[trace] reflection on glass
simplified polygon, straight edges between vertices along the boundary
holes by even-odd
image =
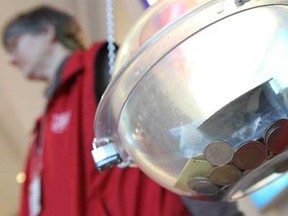
[[[288,173],[286,173],[273,182],[268,185],[267,185],[259,190],[250,195],[251,198],[257,207],[257,208],[261,208],[260,209],[264,207],[268,204],[275,198],[284,190],[287,190],[288,188]]]

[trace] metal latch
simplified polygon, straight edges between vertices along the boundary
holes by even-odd
[[[109,139],[108,138],[104,139],[96,140],[96,138],[94,138],[93,143],[93,150],[91,151],[96,167],[99,171],[103,171],[113,167],[118,164],[122,162],[122,160],[120,156],[115,147],[115,144]]]

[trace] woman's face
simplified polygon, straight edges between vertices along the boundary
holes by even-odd
[[[19,68],[24,74],[27,78],[32,79],[37,79],[44,80],[48,77],[45,74],[46,69],[49,65],[49,57],[52,48],[51,39],[48,34],[44,33],[35,34],[27,33],[20,36],[14,41],[13,46],[9,49],[9,53],[11,58],[11,64]]]

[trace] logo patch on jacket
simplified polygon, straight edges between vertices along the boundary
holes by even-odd
[[[71,111],[64,111],[66,112],[58,113],[54,113],[52,116],[51,127],[51,131],[54,133],[63,133],[69,124],[70,123],[71,115]]]

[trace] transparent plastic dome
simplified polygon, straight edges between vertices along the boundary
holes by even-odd
[[[210,1],[203,3],[182,0],[181,3],[191,4],[176,17],[163,25],[155,32],[159,15],[163,16],[163,8],[172,8],[177,1],[168,1],[155,6],[140,19],[125,41],[119,52],[114,76],[99,104],[95,119],[95,140],[111,139],[125,164],[131,160],[150,177],[164,187],[178,194],[198,199],[223,200],[231,201],[242,197],[268,184],[286,173],[288,169],[288,157],[286,136],[287,132],[288,88],[288,77],[287,73],[288,63],[288,0],[262,0],[240,1],[236,4],[234,0],[218,1]],[[143,43],[138,40],[147,34],[150,37],[144,37]]]
[[[176,20],[179,16],[183,16],[187,12],[191,11],[206,0],[189,0],[191,1],[183,0],[159,0],[158,3],[152,6],[147,10],[144,13],[141,18],[131,29],[129,33],[125,38],[123,44],[121,44],[121,48],[118,53],[117,58],[115,62],[113,76],[115,76],[119,70],[128,60],[145,42],[162,29]]]

